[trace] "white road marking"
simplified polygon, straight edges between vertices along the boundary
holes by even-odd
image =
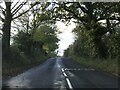
[[[65,72],[64,71],[63,74],[66,78],[67,76]]]
[[[70,89],[74,89],[73,88],[71,84],[69,79],[67,77],[66,80]]]
[[[63,74],[66,78],[66,79],[69,89],[73,90],[73,89],[72,85],[70,81],[67,77],[67,74],[65,73],[63,68],[61,69]]]
[[[62,69],[61,69],[63,73],[64,71],[63,67]]]

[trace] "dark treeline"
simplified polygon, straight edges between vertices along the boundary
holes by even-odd
[[[76,28],[73,31],[76,35],[77,36],[75,42],[71,45],[70,45],[68,49],[65,50],[64,55],[65,56],[70,57],[82,64],[106,71],[112,73],[113,73],[116,75],[118,75],[118,67],[120,55],[120,10],[119,12],[120,7],[120,3],[118,2],[94,2],[96,3],[89,2],[79,3],[75,2],[77,3],[64,3],[60,5],[64,7],[62,8],[67,11],[67,16],[64,18],[71,18],[71,17],[75,19],[77,23],[77,24]]]
[[[47,4],[40,2],[36,2],[29,4],[27,3],[29,2],[18,2],[14,3],[10,2],[4,2],[4,3],[6,7],[5,9],[1,5],[1,19],[3,24],[2,31],[3,32],[2,39],[2,43],[3,61],[10,61],[8,60],[12,58],[12,59],[16,57],[12,52],[15,52],[15,48],[20,54],[21,52],[28,56],[33,57],[31,56],[35,57],[41,55],[39,56],[53,55],[54,57],[55,53],[56,52],[54,52],[57,47],[57,43],[59,40],[57,39],[56,32],[57,31],[56,27],[51,24],[47,21],[47,13],[45,16],[44,13],[40,11],[47,6],[45,5]],[[27,10],[23,9],[22,9],[26,4],[28,8]],[[17,31],[17,35],[12,35],[12,32],[13,34],[16,29]],[[14,27],[12,25],[13,23]],[[9,43],[13,42],[12,43],[12,44]],[[39,55],[38,53],[39,51]],[[16,53],[17,55],[17,52]]]
[[[73,55],[77,57],[83,57],[100,58],[101,60],[109,58],[115,58],[119,59],[120,57],[120,6],[120,2],[34,2],[30,4],[31,3],[25,2],[18,2],[14,3],[10,2],[4,2],[6,8],[2,7],[3,6],[0,7],[2,15],[0,17],[3,25],[2,28],[2,42],[3,62],[6,61],[10,61],[9,59],[15,60],[20,59],[19,56],[23,58],[33,58],[45,56],[46,57],[56,56],[55,49],[59,48],[58,47],[56,43],[59,41],[56,35],[56,28],[54,25],[56,21],[59,21],[68,22],[72,19],[76,24],[77,25],[75,29],[73,31],[76,35],[77,36],[76,40],[73,45],[69,45],[71,46],[66,50],[64,54],[65,56],[69,56]],[[17,27],[18,33],[12,37],[11,35],[12,33],[11,31],[15,29],[11,27],[13,22]],[[26,10],[22,8],[27,5],[28,5]],[[12,43],[10,46],[10,41],[12,38]],[[18,23],[15,22],[20,22]]]
[[[110,57],[112,58],[119,57],[120,45],[120,23],[120,13],[119,11],[120,7],[120,3],[112,2],[107,3],[109,2],[103,3],[101,2],[97,3],[99,2],[94,3],[90,2],[79,3],[75,2],[77,3],[65,3],[61,4],[61,5],[65,11],[66,9],[67,13],[66,18],[70,18],[70,17],[75,19],[76,21],[77,19],[78,24],[76,28],[73,32],[75,32],[76,33],[78,37],[74,44],[72,46],[71,45],[69,49],[73,49],[74,54],[84,56],[97,57],[102,58],[106,58]],[[67,53],[68,49],[67,51],[66,49],[66,55]]]
[[[51,57],[53,57],[57,56],[57,52],[54,51],[58,48],[57,42],[60,40],[57,37],[57,27],[48,19],[51,17],[42,10],[48,6],[46,3],[42,2],[34,2],[30,4],[29,2],[15,2],[17,3],[9,2],[4,2],[3,0],[3,4],[5,4],[6,8],[0,6],[1,12],[1,17],[0,15],[2,26],[2,52],[3,76],[6,75],[10,75],[10,74],[21,70],[29,67],[33,65],[39,64]],[[27,10],[26,8],[27,6]]]

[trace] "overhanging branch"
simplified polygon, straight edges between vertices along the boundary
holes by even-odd
[[[14,16],[23,6],[24,5],[28,2],[24,2],[22,3],[12,12],[12,16]]]
[[[21,13],[17,16],[11,19],[13,20],[20,17],[21,16],[26,13],[32,8],[36,5],[41,3],[42,2],[37,2],[35,3],[27,10]]]

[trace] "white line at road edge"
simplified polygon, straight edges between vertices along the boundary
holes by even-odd
[[[69,87],[69,89],[73,90],[73,88],[71,84],[69,79],[67,78],[67,74],[65,73],[63,67],[62,70],[61,68],[62,72],[66,79],[67,83]]]

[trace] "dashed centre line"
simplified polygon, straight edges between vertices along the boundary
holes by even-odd
[[[61,69],[63,73],[64,71],[63,67],[62,69]]]
[[[72,84],[71,83],[67,76],[66,72],[65,74],[63,67],[62,70],[61,68],[62,72],[66,79],[69,89],[73,90]]]
[[[69,79],[67,77],[66,80],[70,89],[72,90],[73,88],[71,84]]]
[[[65,72],[64,71],[63,74],[66,78],[67,76]]]

